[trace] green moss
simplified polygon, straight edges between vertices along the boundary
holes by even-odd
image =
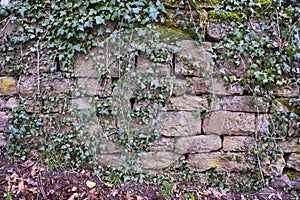
[[[272,0],[254,0],[254,2],[259,3],[263,5],[270,4],[272,3]]]
[[[293,181],[298,179],[300,176],[300,172],[299,172],[295,170],[289,169],[285,169],[285,171],[283,173],[287,175],[289,179]]]
[[[242,21],[242,16],[241,18],[242,13],[238,12],[228,12],[226,13],[222,11],[218,13],[214,10],[212,10],[208,12],[208,20],[211,22],[216,23],[220,22],[237,21]]]

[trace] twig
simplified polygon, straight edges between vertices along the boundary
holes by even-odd
[[[38,93],[40,93],[40,60],[39,45],[39,39],[37,42],[37,74],[38,78],[37,76],[38,80],[38,87],[37,85],[38,89]]]
[[[39,179],[40,189],[44,199],[47,199],[46,193],[45,192],[43,186],[41,175],[41,173],[39,170]]]

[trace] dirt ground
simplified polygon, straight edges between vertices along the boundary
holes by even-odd
[[[185,200],[183,199],[200,200],[209,200],[213,199],[220,200],[254,200],[261,199],[288,200],[300,198],[300,191],[293,190],[288,193],[277,189],[277,190],[270,187],[260,192],[255,192],[248,194],[232,194],[213,188],[203,188],[199,185],[185,185],[181,183],[174,184],[171,189],[169,194],[161,195],[159,192],[160,186],[143,184],[135,184],[131,182],[127,182],[123,184],[114,185],[110,185],[104,182],[100,177],[92,176],[90,172],[84,170],[77,172],[71,169],[56,170],[52,171],[48,169],[38,161],[28,160],[24,162],[18,161],[11,165],[4,156],[0,156],[0,199],[8,200],[15,199],[27,200],[42,199],[52,200],[57,199],[69,200],[78,199],[95,200],[99,199],[110,200],[153,200],[174,199]]]

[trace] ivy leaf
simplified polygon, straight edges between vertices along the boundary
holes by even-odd
[[[26,10],[27,10],[26,7],[21,7],[20,12],[20,13],[23,18]]]
[[[97,16],[95,17],[96,23],[96,24],[100,25],[98,24],[104,24],[104,20],[101,16]]]
[[[132,10],[134,14],[139,14],[139,13],[141,9],[139,8],[133,8]]]

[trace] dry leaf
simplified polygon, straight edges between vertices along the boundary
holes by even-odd
[[[96,183],[91,181],[86,181],[86,186],[91,189],[95,187],[96,185]]]

